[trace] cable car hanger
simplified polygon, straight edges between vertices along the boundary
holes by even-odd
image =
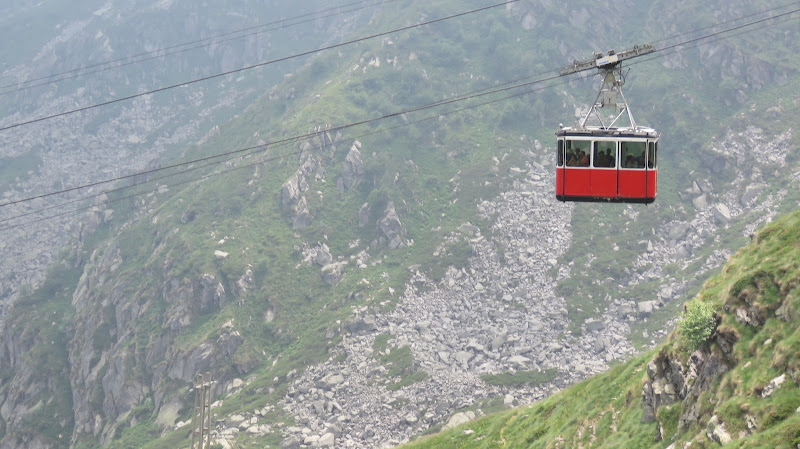
[[[595,53],[593,58],[583,61],[574,60],[573,65],[562,68],[559,73],[562,77],[575,73],[596,68],[603,77],[603,81],[600,90],[591,107],[579,124],[578,129],[585,129],[590,116],[594,113],[600,124],[600,129],[609,130],[623,114],[627,112],[631,130],[638,130],[635,121],[621,89],[625,79],[621,67],[621,62],[628,59],[655,52],[655,47],[651,44],[647,43],[642,45],[636,45],[632,48],[621,52],[615,52],[615,50],[609,50],[607,56],[600,53]],[[608,126],[604,125],[601,116],[596,109],[611,106],[621,111]],[[617,95],[622,99],[622,103],[617,103]]]

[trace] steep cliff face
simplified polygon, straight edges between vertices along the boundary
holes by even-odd
[[[651,422],[655,420],[659,408],[677,402],[682,402],[682,412],[679,418],[679,430],[683,430],[700,419],[698,401],[700,395],[710,389],[719,376],[727,372],[734,363],[721,351],[713,351],[707,347],[690,353],[688,360],[684,363],[676,356],[672,356],[662,350],[647,366],[648,381],[644,385],[642,394],[643,422]],[[729,351],[732,346],[725,346]]]
[[[145,264],[136,276],[114,276],[123,261],[123,252],[114,239],[106,248],[96,250],[77,269],[52,271],[47,282],[65,282],[60,271],[67,271],[76,282],[70,302],[65,295],[69,287],[61,286],[58,309],[47,296],[49,284],[25,296],[12,310],[3,328],[3,387],[0,391],[0,415],[5,423],[6,447],[66,447],[89,436],[105,444],[114,438],[120,427],[125,428],[162,406],[168,393],[170,398],[177,390],[188,390],[197,372],[209,372],[217,379],[229,379],[246,373],[252,366],[232,358],[243,341],[231,322],[224,325],[211,337],[176,343],[176,338],[199,319],[213,315],[228,299],[224,287],[213,275],[205,274],[194,280],[176,277],[162,247],[146,254],[154,265]],[[58,425],[59,433],[55,437],[51,428],[44,437],[35,431],[49,426],[45,421],[49,413]]]
[[[69,380],[71,370],[68,355],[69,328],[74,315],[69,303],[69,286],[76,282],[81,269],[69,268],[61,263],[49,269],[47,281],[36,291],[26,292],[22,300],[11,310],[3,323],[0,350],[0,431],[4,437],[0,440],[0,447],[6,448],[29,447],[45,448],[50,447],[68,447],[74,421]]]
[[[73,368],[70,378],[73,392],[75,419],[80,424],[75,430],[74,439],[90,434],[106,444],[113,438],[118,427],[131,425],[143,415],[160,409],[167,394],[171,396],[178,390],[187,390],[198,372],[209,372],[217,379],[228,379],[247,372],[249,365],[234,362],[233,356],[243,340],[231,323],[224,325],[211,337],[177,341],[192,326],[196,326],[198,320],[212,316],[230,299],[224,285],[211,274],[205,273],[196,278],[178,277],[174,271],[166,239],[152,251],[146,249],[126,251],[117,245],[117,240],[91,256],[74,293],[72,303],[75,309],[75,326],[71,329],[68,347],[70,364]],[[124,258],[142,256],[145,261],[136,274],[118,276],[113,273],[124,263]]]

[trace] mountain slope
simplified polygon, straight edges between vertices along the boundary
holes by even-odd
[[[300,8],[287,2],[208,1],[200,12],[193,1],[89,1],[73,6],[50,0],[2,6],[0,40],[11,43],[0,50],[0,123],[4,127],[105,102],[113,104],[0,131],[0,187],[4,202],[107,179],[163,165],[179,156],[217,124],[241,112],[266,90],[282,80],[283,75],[307,64],[307,58],[291,58],[271,66],[271,70],[249,70],[231,76],[194,83],[190,89],[169,89],[154,95],[113,103],[117,99],[313,49],[349,34],[373,14],[376,5],[334,9],[324,0],[307,0]],[[92,206],[91,201],[77,201],[84,196],[102,193],[107,184],[92,188],[0,208],[3,229],[0,244],[10,256],[1,260],[0,315],[16,298],[20,285],[36,286],[42,281],[48,265],[57,258],[58,251],[77,235],[82,236],[83,217],[70,212],[71,207],[56,207],[69,199],[77,205]],[[309,14],[325,8],[325,13]]]
[[[141,178],[137,188],[100,197],[43,285],[23,291],[22,300],[9,311],[0,339],[0,441],[8,447],[188,447],[192,381],[198,372],[210,372],[217,379],[214,442],[251,448],[282,444],[288,448],[322,441],[361,447],[392,446],[443,424],[453,413],[466,407],[488,410],[539,399],[652,345],[686,294],[746,240],[751,227],[797,204],[796,100],[787,95],[799,82],[791,54],[796,28],[768,28],[763,34],[635,67],[626,90],[641,122],[656,125],[663,134],[660,199],[650,207],[557,204],[552,198],[552,131],[595,93],[589,82],[577,81],[458,112],[467,102],[339,130],[335,127],[493,86],[587,56],[589,48],[639,42],[688,29],[655,13],[668,6],[648,0],[615,14],[610,4],[578,0],[571,9],[537,0],[320,54],[291,74],[269,73],[283,80],[230,120],[212,127],[197,144],[181,148],[185,160],[251,146],[254,150],[211,166],[193,165],[191,172],[159,180]],[[467,9],[463,2],[386,2],[355,35],[367,35]],[[736,16],[718,5],[687,2],[680,7],[723,12],[721,17],[694,16],[697,27]],[[745,86],[737,75],[741,60],[757,58],[759,68]],[[311,137],[273,146],[267,143],[307,133]],[[768,38],[777,44],[773,53],[757,52]],[[714,65],[699,64],[706,51],[719,59]],[[41,310],[58,314],[59,320],[44,320]]]
[[[410,449],[512,447],[541,448],[632,448],[699,447],[747,447],[796,448],[800,446],[800,329],[798,325],[800,301],[800,212],[795,212],[770,224],[756,234],[754,241],[736,254],[719,273],[708,280],[693,301],[700,301],[716,310],[713,335],[695,351],[684,334],[673,333],[666,344],[538,403],[489,416],[405,446]]]

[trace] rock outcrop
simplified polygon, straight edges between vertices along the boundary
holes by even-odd
[[[379,244],[386,245],[391,249],[396,249],[402,247],[404,244],[402,238],[406,232],[396,212],[394,202],[390,201],[385,210],[382,218],[378,220],[376,224],[383,235],[379,238]]]
[[[359,150],[361,147],[361,142],[355,141],[347,155],[342,165],[341,176],[337,184],[341,190],[349,190],[356,186],[361,180],[364,174],[364,166],[361,154]]]
[[[728,371],[732,363],[722,351],[706,349],[693,351],[685,365],[679,360],[678,356],[665,351],[660,352],[647,366],[648,379],[644,384],[642,392],[643,422],[650,422],[655,420],[657,411],[660,406],[668,405],[680,400],[684,405],[679,420],[680,427],[685,428],[704,418],[701,414],[701,408],[697,402],[700,394],[710,389],[713,383],[719,376]]]

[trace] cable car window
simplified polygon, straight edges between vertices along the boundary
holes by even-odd
[[[566,145],[566,154],[567,166],[584,167],[589,167],[590,157],[590,141],[567,140]]]
[[[557,156],[557,160],[556,163],[557,167],[562,167],[564,164],[564,141],[562,140],[558,140]]]
[[[594,142],[593,165],[595,167],[615,167],[615,162],[616,146],[615,142],[600,141]]]
[[[649,142],[648,161],[648,169],[652,169],[656,168],[657,164],[657,142]]]
[[[645,162],[646,142],[628,142],[622,141],[622,147],[621,160],[623,168],[645,168]]]

